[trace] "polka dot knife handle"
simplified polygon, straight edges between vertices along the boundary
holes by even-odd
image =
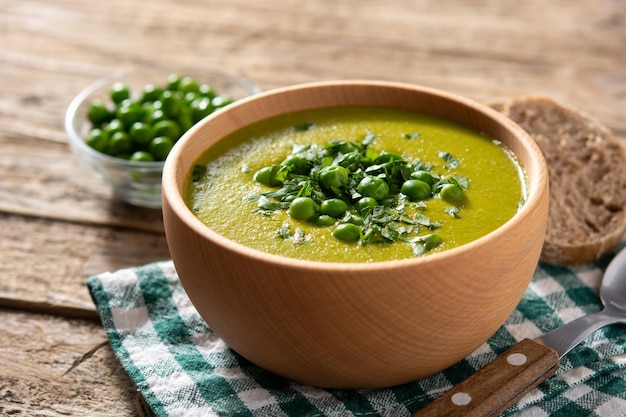
[[[457,385],[422,409],[412,415],[414,417],[496,416],[515,403],[524,395],[546,379],[558,369],[559,363],[559,357],[556,351],[535,341],[528,339],[524,339],[468,378]]]

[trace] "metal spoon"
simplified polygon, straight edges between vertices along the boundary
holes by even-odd
[[[605,271],[599,293],[600,299],[604,307],[601,311],[578,318],[537,339],[525,339],[499,356],[493,361],[411,416],[413,417],[468,416],[496,416],[512,405],[555,372],[559,366],[559,359],[595,331],[607,325],[617,323],[626,323],[626,248],[620,251],[611,262]]]

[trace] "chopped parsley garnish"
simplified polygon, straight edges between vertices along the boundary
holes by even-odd
[[[191,176],[191,178],[193,182],[197,182],[201,180],[206,174],[207,170],[207,167],[203,165],[196,164],[193,168]]]
[[[375,244],[405,243],[411,246],[412,253],[416,256],[424,255],[443,243],[441,237],[434,232],[443,225],[430,219],[427,214],[428,200],[439,197],[451,204],[445,211],[453,217],[459,218],[460,203],[464,198],[464,192],[469,186],[469,179],[463,176],[445,176],[434,171],[434,165],[419,160],[409,161],[397,153],[377,150],[372,146],[377,138],[375,134],[369,133],[360,141],[333,140],[324,145],[294,145],[292,151],[281,163],[264,167],[254,173],[253,180],[272,188],[269,192],[247,196],[245,200],[257,200],[257,205],[254,212],[269,216],[278,211],[287,211],[294,220],[309,222],[317,227],[329,227],[334,237],[347,243],[364,245]],[[291,240],[295,244],[307,243],[311,238],[300,228],[295,228],[293,232],[286,222],[277,231],[278,238]],[[447,152],[440,152],[439,156],[444,160],[447,170],[459,168],[459,161]],[[313,127],[313,122],[295,126],[295,130],[307,130]],[[407,140],[421,135],[417,133],[406,134]]]
[[[459,161],[453,156],[450,153],[446,152],[439,152],[439,157],[443,159],[446,163],[448,169],[455,169],[459,167]]]
[[[445,209],[445,213],[446,213],[455,218],[460,218],[460,214],[459,213],[460,211],[458,207],[456,206],[450,206]]]
[[[295,125],[294,128],[297,131],[307,131],[316,124],[313,122],[306,122],[308,123],[298,124],[300,125]]]

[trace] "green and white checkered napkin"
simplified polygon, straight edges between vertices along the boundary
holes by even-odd
[[[184,292],[171,261],[91,276],[87,284],[100,314],[111,344],[119,360],[157,416],[359,416],[408,416],[524,338],[534,338],[575,318],[601,309],[597,291],[606,262],[577,268],[560,268],[539,264],[532,282],[518,307],[503,326],[485,344],[464,360],[433,376],[403,385],[381,390],[327,390],[292,382],[255,366],[228,348],[201,319]],[[559,371],[503,414],[508,417],[549,416],[591,416],[614,417],[626,415],[626,325],[612,325],[598,331],[562,359]]]

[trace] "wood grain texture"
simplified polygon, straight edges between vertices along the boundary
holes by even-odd
[[[102,271],[149,262],[168,256],[159,212],[139,210],[112,200],[110,190],[88,175],[71,156],[63,129],[64,111],[75,94],[92,81],[117,69],[162,62],[197,66],[217,64],[241,73],[265,89],[304,82],[333,79],[362,78],[409,82],[445,89],[482,101],[535,92],[545,94],[585,110],[615,131],[623,143],[626,139],[626,53],[626,8],[623,0],[542,1],[486,0],[455,1],[451,0],[344,1],[322,0],[313,3],[288,0],[261,2],[250,0],[161,0],[156,2],[41,0],[4,0],[0,6],[0,237],[0,304],[54,314],[95,316],[84,286],[85,277]],[[67,362],[67,358],[30,334],[33,327],[19,328],[7,309],[0,312],[0,335],[14,337],[32,354],[29,360],[42,362],[41,371],[52,368],[55,361]],[[37,379],[35,372],[24,372],[12,395],[23,400],[22,415],[56,415],[50,410],[47,381]],[[130,416],[138,414],[131,408],[118,409],[119,395],[110,390],[90,412],[87,406],[65,402],[64,415],[97,415],[96,410],[110,410],[109,415]],[[31,317],[40,329],[58,328],[68,341],[83,337],[80,332],[60,327],[56,317],[41,315]],[[113,368],[95,368],[92,376],[77,377],[73,385],[104,379]],[[81,356],[102,340],[99,335],[76,349]],[[7,396],[1,396],[0,407],[7,405]]]
[[[0,213],[0,228],[2,235],[0,242],[0,251],[2,258],[0,265],[0,306],[18,307],[51,312],[51,307],[73,309],[73,316],[79,315],[82,309],[87,317],[92,317],[95,309],[85,286],[87,277],[103,272],[168,259],[169,255],[164,235],[141,231],[86,225],[78,223],[54,221]]]
[[[99,324],[80,320],[70,320],[57,317],[0,309],[2,319],[0,329],[0,416],[48,416],[52,417],[69,416],[148,416],[152,415],[134,386],[117,361]]]
[[[216,333],[237,352],[258,365],[275,373],[310,385],[334,388],[381,388],[409,382],[448,368],[484,343],[506,320],[520,300],[536,269],[542,246],[548,214],[548,171],[540,150],[532,138],[502,114],[459,97],[426,89],[382,82],[322,82],[275,91],[226,109],[200,123],[172,152],[163,176],[163,215],[171,255],[182,283],[199,313]],[[347,105],[394,107],[450,120],[499,140],[516,155],[527,176],[527,197],[521,210],[495,233],[487,237],[435,255],[394,262],[362,263],[343,263],[315,262],[272,256],[248,248],[233,248],[233,242],[204,227],[184,203],[183,190],[188,174],[202,153],[221,148],[229,133],[269,118],[311,108],[333,108]]]

